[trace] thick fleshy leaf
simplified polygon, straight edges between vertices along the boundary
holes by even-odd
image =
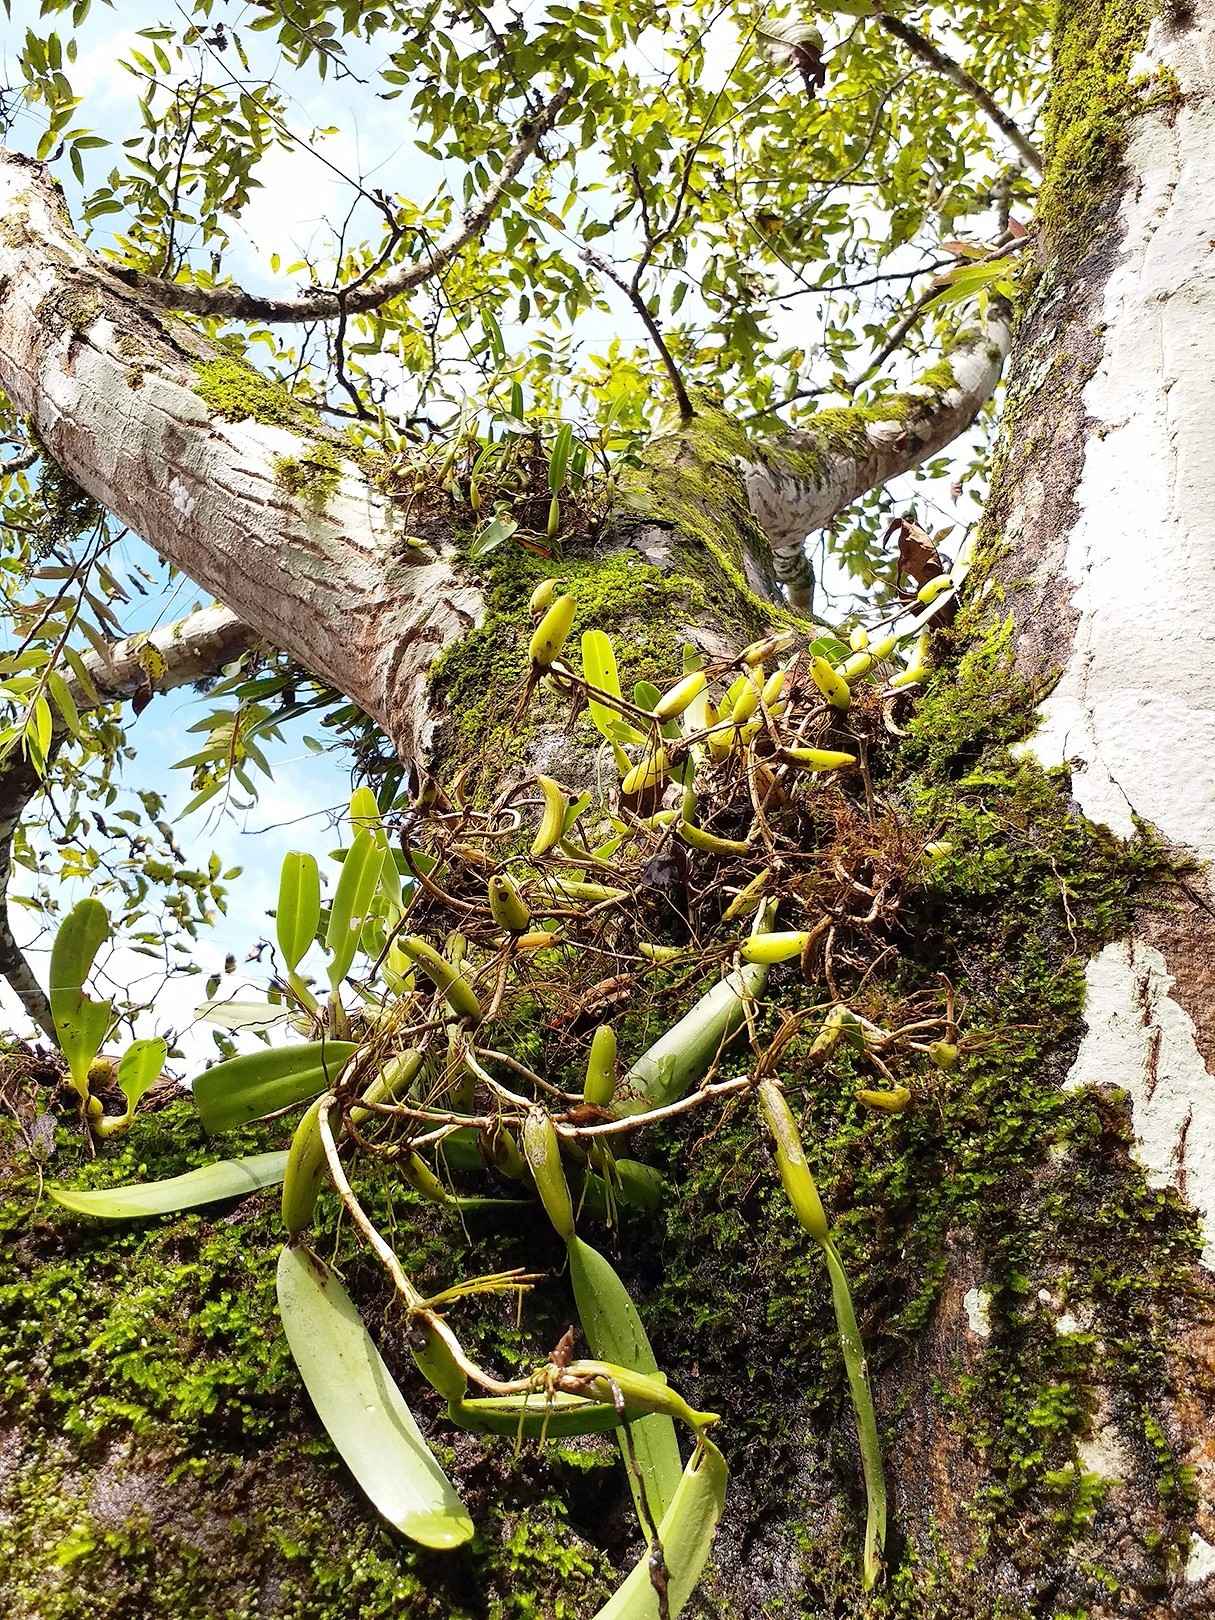
[[[583,1332],[595,1358],[651,1375],[659,1372],[658,1365],[637,1309],[614,1268],[596,1249],[575,1236],[567,1244],[571,1282]],[[670,1506],[681,1479],[681,1464],[675,1426],[671,1418],[661,1413],[649,1414],[632,1425],[632,1439],[653,1519],[659,1522]],[[630,1468],[628,1480],[636,1502],[638,1497],[638,1484]]]
[[[583,673],[588,683],[618,700],[622,694],[616,659],[610,638],[601,630],[589,630],[583,633],[581,642]],[[618,710],[592,698],[588,700],[589,715],[593,723],[606,739],[619,743],[644,741],[644,735],[631,725]]]
[[[133,1112],[138,1101],[160,1076],[167,1056],[167,1045],[161,1037],[134,1041],[124,1054],[119,1064],[118,1083],[126,1099],[129,1112]]]
[[[358,945],[363,923],[378,884],[385,853],[374,832],[364,829],[357,834],[342,862],[341,874],[330,911],[326,945],[331,957],[327,972],[330,985],[336,990],[350,969]]]
[[[57,1037],[75,1086],[82,1095],[87,1092],[89,1066],[99,1051],[112,1018],[112,1003],[91,1001],[82,991],[97,952],[110,933],[109,917],[104,906],[94,898],[86,898],[78,903],[59,926],[52,949],[50,969],[49,1000]]]
[[[356,1043],[331,1040],[264,1049],[224,1061],[194,1077],[193,1096],[203,1125],[209,1131],[225,1131],[312,1097],[334,1083],[348,1059],[358,1050]]]
[[[303,1246],[283,1248],[277,1275],[278,1304],[288,1342],[304,1383],[333,1444],[378,1512],[398,1530],[429,1548],[448,1549],[469,1540],[474,1528],[466,1509],[428,1447],[406,1403],[348,1295],[334,1273]]]
[[[667,1576],[666,1609],[661,1606],[651,1573],[649,1552],[644,1553],[622,1585],[596,1615],[593,1620],[658,1620],[665,1614],[669,1620],[675,1620],[690,1599],[709,1556],[715,1532],[724,1507],[728,1470],[721,1452],[706,1438],[685,1469],[670,1507],[658,1525]]]
[[[287,1151],[273,1151],[244,1158],[219,1161],[164,1180],[131,1184],[106,1189],[80,1190],[49,1186],[48,1192],[56,1202],[75,1212],[105,1219],[130,1219],[180,1211],[227,1199],[237,1198],[281,1182],[286,1169]]]
[[[315,857],[308,852],[292,851],[285,855],[282,863],[276,917],[276,936],[287,970],[294,971],[315,939],[319,924],[321,904],[319,869]]]
[[[623,1116],[675,1102],[702,1078],[725,1042],[742,1024],[744,1001],[758,994],[765,981],[766,967],[747,963],[716,984],[633,1064],[618,1087],[612,1110]]]
[[[856,1420],[867,1500],[867,1517],[863,1556],[862,1579],[864,1590],[871,1590],[879,1578],[884,1555],[887,1527],[887,1502],[884,1470],[877,1424],[867,1372],[865,1356],[845,1270],[833,1242],[829,1238],[820,1245],[828,1268],[838,1332]]]
[[[402,888],[400,876],[388,839],[375,795],[369,787],[363,786],[356,789],[350,799],[349,818],[355,831],[368,830],[372,832],[384,855],[379,876],[380,890],[390,906],[400,907],[402,900]]]

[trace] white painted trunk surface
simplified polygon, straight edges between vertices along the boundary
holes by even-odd
[[[1171,36],[1157,24],[1149,37],[1144,70],[1166,66],[1176,72],[1183,98],[1178,107],[1149,113],[1134,122],[1127,158],[1130,174],[1121,209],[1119,259],[1104,289],[1102,359],[1083,396],[1089,427],[1065,565],[1077,622],[1060,681],[1044,704],[1033,750],[1046,763],[1070,762],[1074,795],[1086,814],[1127,838],[1142,820],[1205,868],[1196,881],[1210,890],[1210,864],[1215,858],[1215,438],[1215,7],[1206,4],[1191,26]],[[1197,1209],[1203,1221],[1205,1263],[1215,1270],[1215,1082],[1197,1045],[1192,1015],[1173,999],[1166,927],[1163,951],[1140,940],[1109,946],[1089,968],[1089,1033],[1075,1064],[1074,1083],[1112,1081],[1132,1093],[1143,1160],[1155,1179],[1170,1179]],[[1207,945],[1215,953],[1215,924]]]
[[[1014,546],[1013,576],[1023,563],[1046,620],[1035,629],[1038,656],[1063,672],[1040,711],[1041,726],[1028,748],[1045,763],[1070,765],[1074,796],[1086,815],[1126,838],[1143,822],[1196,867],[1181,891],[1140,914],[1131,937],[1108,945],[1087,966],[1086,1031],[1067,1083],[1121,1087],[1131,1101],[1136,1153],[1154,1186],[1173,1186],[1201,1221],[1203,1267],[1215,1272],[1215,915],[1209,910],[1215,842],[1215,45],[1215,4],[1202,0],[1176,27],[1154,23],[1140,67],[1147,74],[1164,67],[1176,74],[1180,100],[1134,117],[1128,128],[1127,169],[1106,277],[1093,305],[1079,312],[1065,294],[1051,314],[1056,360],[1095,340],[1100,357],[1084,391],[1081,475],[1069,501],[1051,489],[1050,451],[1021,481],[1004,527]],[[1198,1517],[1185,1575],[1199,1614],[1215,1569],[1215,1460],[1208,1437],[1192,1428],[1180,1437],[1198,1489]],[[1097,1421],[1085,1465],[1117,1479],[1121,1435]],[[1052,504],[1071,513],[1058,549],[1041,543]],[[1066,427],[1055,446],[1061,485],[1067,485]]]

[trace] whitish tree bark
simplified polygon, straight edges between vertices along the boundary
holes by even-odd
[[[1192,1285],[1211,1311],[1215,1265],[1215,917],[1211,876],[1215,850],[1215,462],[1211,428],[1215,410],[1215,3],[1202,0],[1158,16],[1132,72],[1151,76],[1121,110],[1127,140],[1123,175],[1098,204],[1079,262],[1057,263],[1064,220],[1045,220],[1039,258],[1043,274],[1021,329],[1010,392],[1007,471],[993,507],[991,530],[1009,549],[1000,571],[1011,583],[1021,669],[1034,677],[1058,671],[1030,746],[1042,762],[1069,764],[1074,797],[1085,814],[1128,839],[1142,826],[1161,838],[1187,874],[1139,918],[1130,937],[1108,944],[1087,967],[1086,1032],[1067,1084],[1118,1087],[1131,1099],[1136,1154],[1154,1185],[1174,1187],[1198,1214],[1204,1248]],[[1175,1441],[1198,1487],[1196,1530],[1174,1613],[1211,1614],[1215,1605],[1215,1407],[1209,1398],[1215,1353],[1208,1330],[1177,1329]],[[1092,1467],[1126,1495],[1129,1524],[1140,1476],[1133,1425],[1098,1419],[1091,1444]]]

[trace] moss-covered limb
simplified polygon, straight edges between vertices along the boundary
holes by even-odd
[[[1097,245],[1097,227],[1108,211],[1133,119],[1151,108],[1175,101],[1178,88],[1171,74],[1138,72],[1135,67],[1153,19],[1167,9],[1159,0],[1084,0],[1060,9],[1054,31],[1054,65],[1046,117],[1046,164],[1039,199],[1040,258],[1056,267],[1071,267]]]
[[[542,579],[553,578],[576,597],[577,610],[570,650],[576,664],[577,637],[588,628],[602,629],[612,637],[626,693],[638,678],[669,686],[682,674],[682,646],[692,642],[711,655],[743,645],[774,625],[799,622],[787,609],[758,593],[756,556],[767,544],[750,513],[738,465],[741,431],[720,413],[703,412],[679,432],[656,440],[640,465],[623,475],[616,508],[599,536],[571,538],[560,557],[541,558],[509,544],[498,548],[481,566],[486,610],[480,622],[442,650],[431,669],[431,696],[439,720],[431,765],[438,776],[480,760],[497,779],[505,757],[573,781],[589,779],[599,736],[584,719],[570,734],[567,702],[541,685],[520,721],[514,719],[528,670],[529,598]]]
[[[337,490],[341,474],[341,456],[332,445],[318,441],[310,445],[303,457],[278,457],[274,464],[275,483],[287,493],[302,500],[313,512],[321,513]]]
[[[797,552],[808,533],[822,527],[867,490],[913,468],[949,444],[968,427],[996,388],[1008,346],[1009,312],[1002,300],[996,299],[983,325],[957,332],[941,358],[921,373],[905,391],[880,396],[872,404],[818,411],[795,430],[782,430],[739,446],[751,510],[776,553]]]

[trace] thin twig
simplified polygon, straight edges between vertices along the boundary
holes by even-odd
[[[915,56],[951,81],[977,104],[990,120],[1010,141],[1035,172],[1041,174],[1043,165],[1041,154],[1007,112],[1003,110],[984,86],[922,33],[901,19],[888,13],[881,13],[877,20],[881,27],[904,43]]]

